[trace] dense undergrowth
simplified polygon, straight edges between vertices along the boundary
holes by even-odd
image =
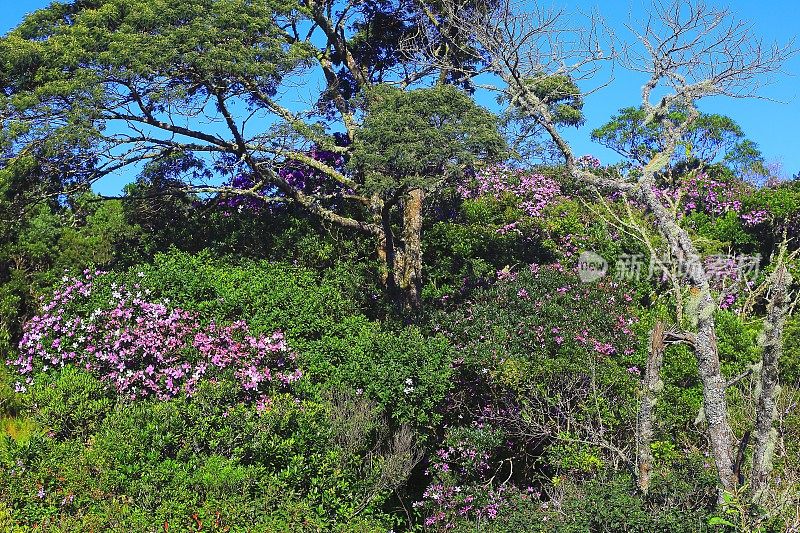
[[[800,178],[779,177],[732,118],[702,112],[697,101],[706,96],[750,96],[793,57],[797,47],[762,44],[749,22],[698,1],[652,2],[645,26],[629,40],[607,30],[594,10],[587,20],[528,2],[268,0],[62,0],[36,11],[0,39],[0,531],[105,532],[699,532],[786,532],[800,529],[800,319],[796,314],[800,273]],[[605,87],[608,60],[647,76],[638,107],[623,108],[590,137],[621,157],[611,165],[575,152],[563,130],[585,125],[586,87]],[[127,184],[114,198],[93,193],[116,178]]]
[[[362,247],[358,241],[344,240],[316,269],[304,249],[314,230],[282,251],[294,261],[220,256],[213,241],[181,251],[152,232],[135,237],[156,255],[137,263],[120,246],[108,261],[51,263],[62,272],[43,284],[12,344],[6,343],[7,362],[2,375],[3,430],[0,455],[5,475],[0,482],[0,522],[5,530],[224,531],[377,531],[396,530],[503,531],[700,531],[719,515],[714,471],[697,417],[703,401],[693,355],[683,346],[669,348],[652,450],[655,458],[653,485],[646,497],[636,490],[633,462],[639,397],[652,323],[667,314],[673,302],[658,295],[650,281],[607,278],[585,284],[575,270],[576,250],[595,249],[610,257],[636,249],[636,242],[614,237],[577,201],[553,195],[539,213],[516,207],[522,192],[468,194],[454,217],[442,218],[429,228],[430,273],[425,311],[409,317],[385,305],[370,268],[345,268]],[[745,293],[740,293],[717,315],[720,355],[726,376],[736,376],[758,359],[758,323],[741,317]],[[775,460],[791,493],[800,425],[790,405],[796,394],[798,354],[790,332],[783,366],[782,449]],[[749,430],[744,411],[754,398],[750,383],[745,379],[728,391],[737,433]],[[761,226],[739,219],[732,240],[752,251],[761,241]],[[708,225],[697,225],[711,249],[730,220],[728,214],[711,211]],[[779,514],[761,525],[781,529]],[[753,195],[767,205],[765,190]]]

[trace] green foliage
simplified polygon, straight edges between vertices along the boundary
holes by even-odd
[[[415,187],[433,188],[446,180],[456,179],[482,162],[498,160],[505,150],[505,142],[499,132],[496,117],[487,110],[479,106],[468,96],[452,86],[442,85],[431,88],[405,91],[382,85],[370,89],[367,94],[367,114],[354,142],[350,164],[365,179],[365,191],[381,193],[389,198],[396,192]]]
[[[241,406],[230,408],[226,402],[228,392],[223,384],[205,387],[194,401],[180,399],[169,402],[144,402],[118,407],[98,428],[91,447],[84,448],[79,441],[44,438],[16,447],[9,461],[12,476],[3,482],[3,491],[25,498],[14,502],[14,518],[25,524],[44,521],[70,523],[70,516],[97,527],[137,530],[168,522],[171,530],[190,530],[199,521],[215,525],[215,530],[250,528],[267,530],[313,524],[313,529],[327,529],[347,523],[371,529],[379,523],[370,518],[354,519],[356,507],[363,502],[363,493],[369,490],[371,478],[358,478],[354,469],[341,470],[341,461],[347,459],[332,443],[324,405],[313,402],[296,403],[292,398],[276,398],[271,409],[261,414]],[[376,507],[367,502],[371,514]]]
[[[724,115],[700,113],[698,117],[689,124],[687,132],[680,143],[674,155],[678,161],[687,161],[698,160],[709,164],[718,158],[725,158],[739,170],[759,169],[763,167],[763,159],[755,144],[744,139],[744,133],[739,125],[732,119]],[[664,122],[652,119],[645,123],[648,118],[645,110],[641,108],[628,107],[622,109],[606,124],[592,131],[592,139],[643,165],[649,163],[652,158],[666,148],[664,144]],[[677,124],[686,120],[687,110],[677,107],[670,111],[668,118]]]
[[[493,533],[538,532],[560,531],[571,532],[599,531],[606,532],[625,531],[647,533],[652,531],[685,532],[712,531],[707,522],[715,504],[714,477],[705,473],[698,475],[694,465],[685,464],[669,473],[669,478],[660,477],[647,498],[637,493],[634,481],[629,475],[605,473],[596,479],[582,483],[564,481],[547,497],[537,497],[538,493],[510,494],[495,520],[478,522],[458,521],[453,531],[465,532],[479,530]]]
[[[525,221],[517,200],[509,196],[499,199],[488,196],[463,201],[456,220],[438,221],[425,228],[424,251],[424,262],[428,266],[424,295],[431,299],[448,298],[462,289],[469,280],[492,277],[496,271],[507,265],[548,261],[553,257],[533,237],[534,233],[533,222]],[[522,220],[517,226],[529,236],[514,231],[503,233],[500,228]]]
[[[537,75],[526,79],[525,84],[532,93],[547,107],[553,118],[555,124],[567,126],[581,126],[584,122],[583,107],[584,103],[582,94],[580,89],[572,78],[566,75]],[[525,113],[515,108],[510,118],[525,121]],[[527,123],[522,127],[531,127]]]
[[[326,387],[365,395],[376,402],[381,409],[389,413],[395,421],[433,428],[432,424],[438,420],[436,409],[452,385],[450,379],[453,350],[443,338],[425,338],[418,330],[411,328],[395,333],[382,331],[374,325],[349,319],[344,323],[352,329],[349,333],[338,338],[331,336],[311,345],[305,353],[312,376],[322,381]]]
[[[638,342],[634,326],[636,319],[628,302],[633,298],[614,283],[583,284],[577,276],[558,265],[552,267],[534,266],[516,271],[498,273],[502,279],[446,306],[446,310],[431,316],[429,322],[431,329],[444,333],[457,349],[458,363],[454,377],[460,385],[455,387],[448,403],[448,427],[476,425],[496,428],[507,442],[491,452],[492,460],[501,461],[510,456],[515,465],[514,476],[520,483],[535,484],[544,469],[578,477],[597,474],[609,456],[590,428],[602,426],[607,434],[624,440],[635,423],[638,373],[643,366],[643,357],[635,352]],[[537,448],[527,448],[528,439],[535,439]],[[502,462],[492,468],[502,468]]]
[[[0,221],[0,355],[12,359],[22,324],[65,271],[108,269],[75,313],[88,315],[105,306],[120,283],[197,314],[204,325],[246,320],[255,335],[284,331],[305,377],[287,393],[276,393],[258,407],[242,404],[237,383],[225,374],[202,383],[196,394],[165,400],[122,400],[89,372],[69,365],[37,375],[26,394],[13,393],[7,368],[0,373],[0,529],[87,531],[378,531],[446,527],[458,531],[701,531],[720,526],[746,529],[750,510],[737,493],[716,510],[716,477],[695,421],[703,401],[695,354],[685,345],[667,348],[656,409],[651,490],[643,497],[629,475],[649,332],[656,319],[671,318],[673,300],[659,283],[582,283],[570,269],[581,252],[592,250],[610,261],[646,250],[611,220],[629,220],[647,228],[649,215],[632,204],[591,197],[554,166],[535,169],[554,178],[537,209],[525,209],[523,181],[511,188],[499,172],[492,195],[455,195],[473,172],[508,155],[498,117],[475,103],[458,65],[475,65],[480,54],[434,2],[421,6],[356,1],[332,28],[325,25],[339,10],[279,0],[95,0],[51,4],[0,39]],[[700,164],[719,190],[735,190],[736,198],[716,198],[718,208],[675,206],[701,253],[772,253],[784,230],[796,234],[800,210],[800,181],[751,187],[741,177],[765,174],[761,153],[728,116],[700,114],[683,137],[658,185],[687,184]],[[426,311],[401,323],[380,298],[374,228],[396,230],[395,252],[414,252],[401,215],[409,189],[432,191],[417,217],[423,219]],[[663,150],[663,119],[627,107],[591,135],[595,140],[642,164]],[[792,483],[800,431],[794,406],[800,372],[797,319],[787,324],[779,411],[786,456],[775,460],[776,473]],[[759,359],[759,321],[722,310],[714,316],[724,378],[736,376]],[[401,41],[424,33],[454,67],[423,88],[401,90],[384,83],[405,68]],[[584,103],[575,79],[535,74],[523,81],[560,127],[584,124]],[[261,181],[256,187],[282,201],[259,209],[240,209],[229,195],[210,198],[189,193],[185,183],[218,183],[236,176]],[[279,104],[286,81],[307,80],[311,66],[321,66],[327,85],[308,114],[293,116]],[[128,163],[140,173],[122,201],[103,201],[86,190],[133,144]],[[751,393],[744,382],[728,390],[730,420],[737,435],[750,425]],[[281,173],[304,164],[320,173],[296,189]],[[448,514],[425,526],[415,522],[427,505]],[[310,148],[335,154],[332,165],[305,156]],[[696,182],[695,201],[710,203],[710,185]],[[528,138],[542,126],[521,120],[515,133]],[[684,121],[688,110],[675,106],[666,119]],[[336,214],[351,220],[350,228],[329,227]],[[511,99],[510,122],[520,118],[519,101]],[[488,7],[461,3],[462,14]],[[348,234],[357,225],[366,235]]]
[[[121,203],[117,201],[101,201],[91,193],[74,197],[68,205],[41,203],[32,204],[28,211],[5,226],[0,234],[0,353],[10,349],[19,336],[21,322],[29,316],[35,306],[35,298],[46,291],[66,270],[74,271],[89,267],[108,267],[117,263],[127,254],[125,246],[136,238],[138,230],[125,221]],[[8,198],[0,198],[0,208],[11,202]]]
[[[115,285],[138,286],[151,292],[152,297],[169,300],[170,305],[199,312],[204,321],[229,322],[245,316],[253,334],[270,334],[277,330],[284,332],[291,348],[297,352],[299,362],[312,382],[327,390],[363,391],[396,421],[425,425],[431,422],[435,407],[450,387],[449,377],[452,349],[442,338],[423,337],[419,331],[410,327],[394,331],[369,319],[359,311],[354,296],[355,289],[351,273],[335,270],[323,276],[309,269],[262,261],[242,261],[238,264],[212,259],[208,253],[196,255],[175,252],[157,255],[153,263],[131,267],[128,271],[110,274],[99,281],[84,311],[88,316],[95,307],[105,305]],[[306,392],[317,395],[316,385]],[[413,391],[403,392],[409,386]]]
[[[725,254],[732,247],[742,253],[750,253],[754,251],[758,242],[752,234],[744,228],[740,217],[735,211],[728,211],[719,216],[712,217],[706,213],[700,211],[691,213],[685,217],[685,224],[696,232],[698,245],[702,254],[710,255]]]
[[[357,313],[356,303],[347,294],[353,290],[345,273],[339,279],[328,275],[323,276],[309,269],[278,263],[242,260],[237,264],[213,258],[210,252],[195,254],[173,252],[157,255],[152,263],[135,266],[106,278],[107,289],[113,283],[142,284],[161,298],[167,298],[175,306],[197,311],[208,319],[229,320],[246,317],[254,332],[269,332],[279,329],[296,340],[317,338],[325,334],[334,334],[344,329],[339,323],[347,317]],[[99,292],[96,298],[103,298]]]
[[[55,375],[41,374],[29,391],[28,400],[31,403],[34,421],[54,438],[62,439],[73,438],[84,440],[94,433],[97,427],[113,407],[113,400],[105,385],[85,371],[71,367],[66,367]]]
[[[649,501],[636,494],[633,481],[629,476],[621,475],[610,479],[591,481],[581,487],[572,487],[568,497],[562,504],[562,517],[556,528],[560,531],[570,532],[587,531],[635,531],[644,533],[649,531],[690,532],[706,530],[705,517],[713,507],[713,480],[707,477],[702,481],[706,484],[695,488],[701,493],[683,493],[684,501],[671,503],[660,501],[658,495],[651,496]],[[680,484],[679,472],[675,472],[675,480]],[[699,497],[699,501],[692,501],[691,497]]]

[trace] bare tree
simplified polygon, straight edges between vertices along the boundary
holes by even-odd
[[[641,27],[629,27],[636,40],[611,54],[603,51],[600,38],[601,22],[593,16],[586,27],[573,27],[566,13],[505,0],[482,16],[462,15],[456,2],[451,2],[449,15],[464,32],[474,36],[486,57],[489,73],[503,82],[485,87],[503,93],[517,111],[544,131],[559,151],[567,174],[592,186],[612,189],[642,203],[652,215],[654,224],[666,242],[672,257],[683,266],[684,274],[680,286],[696,296],[689,317],[694,326],[695,352],[703,387],[704,411],[713,456],[722,490],[732,491],[737,483],[734,467],[736,442],[729,422],[725,394],[726,382],[720,368],[714,319],[716,304],[710,289],[710,278],[697,247],[675,213],[655,194],[656,177],[665,169],[692,122],[699,116],[697,101],[707,96],[758,97],[758,91],[795,51],[791,46],[765,45],[754,33],[751,25],[737,20],[726,10],[709,7],[701,1],[676,0],[669,3],[655,2],[650,19]],[[548,94],[537,90],[537,80],[560,77],[579,82],[597,77],[601,64],[612,56],[624,67],[646,74],[648,78],[641,91],[641,105],[646,114],[646,123],[659,124],[660,148],[638,172],[603,178],[580,166],[569,143],[559,130],[557,117]],[[671,117],[669,113],[677,106],[684,110],[681,120]]]

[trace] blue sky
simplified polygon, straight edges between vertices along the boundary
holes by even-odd
[[[780,165],[784,178],[800,172],[800,135],[796,134],[800,121],[800,56],[795,56],[785,67],[786,74],[778,78],[776,82],[763,90],[761,95],[781,102],[751,99],[742,100],[718,99],[702,102],[702,111],[727,114],[741,125],[747,136],[758,144],[768,161]],[[604,123],[621,107],[638,104],[642,79],[617,68],[613,84],[588,98],[585,109],[587,117],[587,124],[578,130],[572,130],[566,135],[573,143],[578,154],[593,153],[605,161],[615,159],[613,155],[590,141],[588,132]],[[725,3],[736,16],[754,25],[754,31],[768,41],[783,43],[800,35],[800,2],[788,0],[772,0],[764,2],[755,2],[744,0],[733,0]],[[641,0],[607,1],[584,0],[567,2],[551,2],[555,6],[565,6],[566,10],[598,11],[622,39],[629,37],[623,25],[632,21],[634,25],[645,16],[648,3]],[[26,14],[49,4],[49,0],[0,0],[0,35],[15,27]]]

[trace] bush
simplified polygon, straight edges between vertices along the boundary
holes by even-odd
[[[572,479],[591,478],[619,460],[610,443],[630,440],[634,424],[639,376],[643,367],[633,307],[633,297],[612,281],[585,285],[576,274],[558,265],[546,266],[532,265],[519,271],[503,270],[494,285],[476,290],[467,298],[446,305],[443,310],[428,317],[428,328],[447,337],[457,350],[454,373],[455,384],[444,405],[442,437],[435,453],[427,462],[430,483],[421,498],[422,521],[439,527],[465,517],[482,522],[500,514],[509,501],[508,494],[547,482],[560,474]]]
[[[102,382],[85,371],[68,366],[54,374],[39,374],[27,397],[31,405],[34,421],[52,437],[60,439],[76,438],[83,440],[88,438],[111,410],[114,403],[112,395]]]
[[[714,506],[713,490],[714,484],[713,480],[705,487],[706,496],[709,491],[713,497],[704,501],[705,506],[687,507],[664,506],[662,502],[650,502],[636,494],[635,484],[629,475],[620,475],[608,479],[591,481],[580,487],[569,487],[557,513],[550,514],[550,526],[555,530],[566,532],[605,531],[620,531],[648,533],[652,531],[675,532],[695,532],[709,530],[707,519]],[[681,493],[670,491],[670,495]]]
[[[370,436],[359,446],[345,450],[336,444],[329,405],[311,401],[297,402],[289,396],[275,397],[271,408],[260,413],[241,404],[229,404],[235,392],[230,385],[204,383],[194,398],[178,398],[164,402],[151,400],[119,405],[98,425],[89,447],[77,439],[58,439],[51,436],[34,437],[29,443],[13,445],[3,466],[10,475],[0,482],[0,492],[17,522],[29,526],[36,523],[95,525],[102,529],[149,530],[156,524],[170,523],[170,530],[191,531],[200,521],[215,530],[250,528],[265,530],[306,527],[328,530],[347,524],[359,524],[367,530],[379,530],[386,519],[380,509],[388,494],[375,484],[381,472],[362,467],[365,455],[377,444]]]
[[[425,337],[417,327],[386,328],[364,316],[343,287],[347,277],[322,278],[311,270],[254,261],[233,265],[204,256],[174,253],[159,256],[156,263],[114,273],[85,273],[80,280],[68,278],[42,306],[42,315],[28,323],[17,368],[33,378],[24,397],[42,431],[25,440],[4,439],[2,461],[12,475],[0,484],[1,498],[18,524],[67,529],[144,530],[167,522],[172,530],[243,528],[262,530],[385,530],[391,522],[385,510],[392,492],[406,481],[419,456],[416,428],[432,435],[437,419],[436,409],[450,387],[452,349],[443,337]],[[277,358],[283,354],[273,344],[275,329],[282,328],[307,377],[289,387],[271,387],[254,408],[242,368],[228,368],[213,361],[240,346],[259,346]],[[174,379],[171,394],[146,394],[132,376],[148,365]],[[174,370],[204,364],[210,368],[188,388]],[[205,362],[199,340],[220,336]],[[125,372],[105,364],[110,355],[125,360]],[[93,330],[79,337],[72,331],[91,323]],[[228,323],[247,331],[223,335]],[[343,393],[354,401],[338,402]],[[277,380],[281,372],[271,367]]]

